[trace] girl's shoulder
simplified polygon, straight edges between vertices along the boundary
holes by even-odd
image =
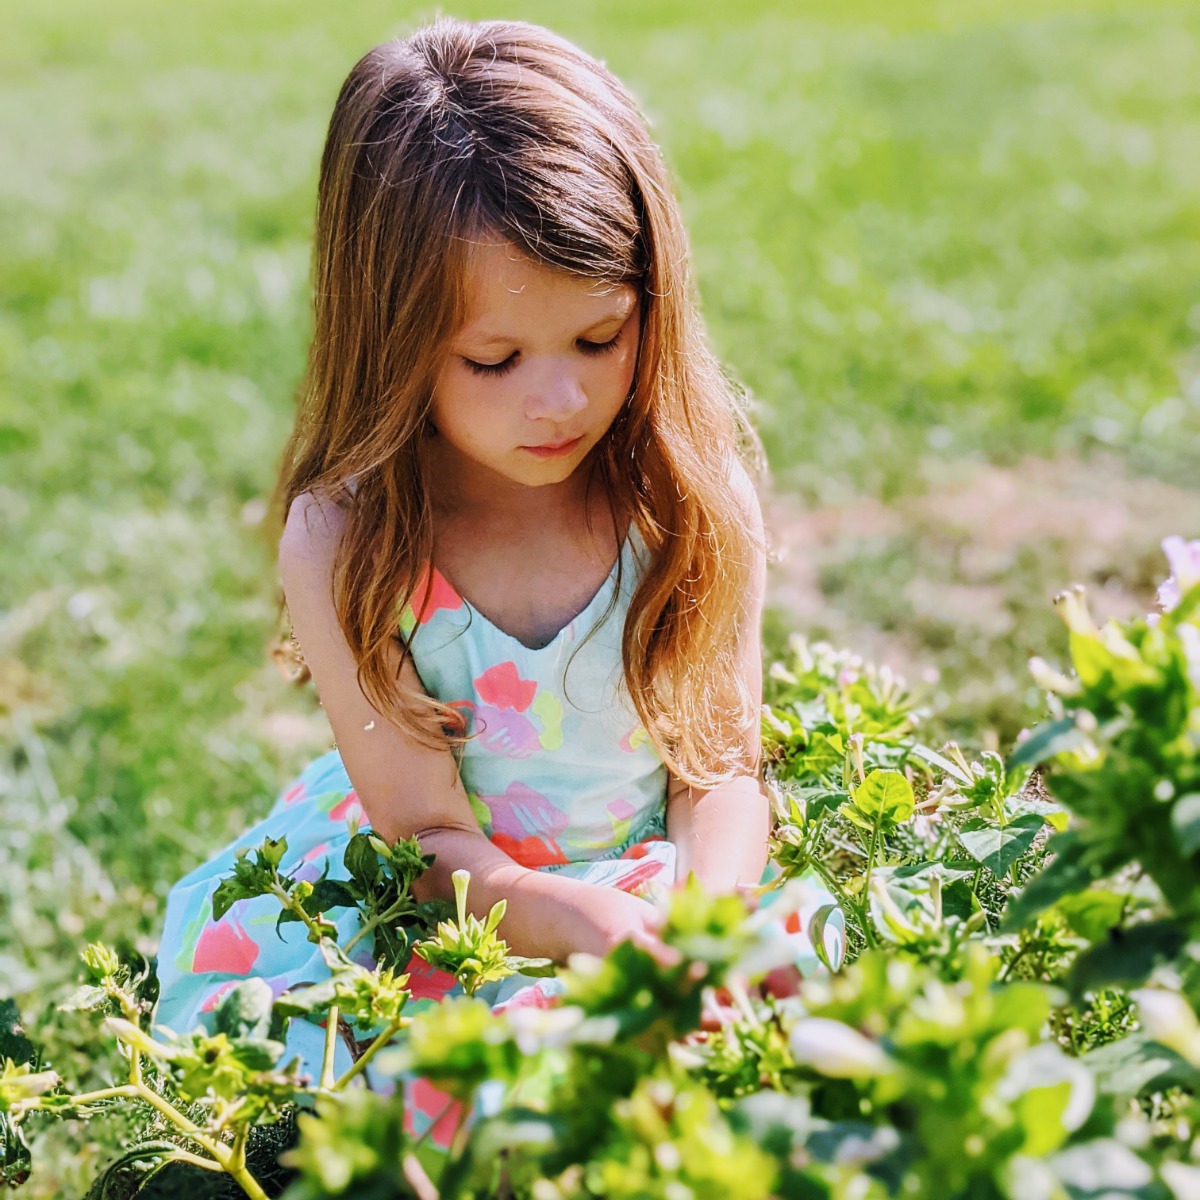
[[[766,482],[759,470],[757,481],[746,462],[739,457],[731,460],[727,477],[731,492],[743,510],[743,514],[751,528],[762,527],[762,513],[758,487]]]
[[[347,524],[349,511],[331,498],[305,492],[296,497],[289,506],[278,548],[279,569],[287,576],[290,568],[304,567],[309,574],[316,569],[330,570]]]

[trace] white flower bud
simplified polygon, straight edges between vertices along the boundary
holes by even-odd
[[[1179,1054],[1193,1066],[1200,1067],[1200,1023],[1185,998],[1180,994],[1159,988],[1144,988],[1130,993],[1138,1006],[1142,1027],[1149,1037]]]
[[[797,1061],[828,1077],[848,1079],[867,1078],[888,1073],[894,1069],[893,1063],[879,1045],[842,1022],[830,1019],[810,1017],[798,1020],[790,1032],[790,1044]]]

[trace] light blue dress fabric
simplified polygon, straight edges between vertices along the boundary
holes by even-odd
[[[621,636],[630,600],[646,565],[647,551],[636,531],[630,532],[609,576],[589,604],[544,647],[527,647],[483,617],[435,570],[428,574],[400,621],[426,692],[461,709],[470,734],[460,771],[482,831],[519,863],[660,900],[675,877],[675,846],[665,838],[667,771],[622,685]],[[313,761],[258,824],[177,883],[169,893],[158,962],[161,991],[155,1022],[181,1032],[209,1022],[208,1015],[228,988],[251,975],[265,978],[274,993],[328,977],[324,962],[298,923],[276,927],[278,904],[270,897],[238,902],[219,923],[212,920],[212,896],[221,879],[232,871],[237,851],[286,836],[289,848],[282,867],[306,879],[347,877],[341,860],[354,822],[366,826],[365,816],[336,749]],[[478,992],[496,1011],[519,1005],[548,1005],[562,988],[558,981],[516,975]],[[409,964],[413,1013],[461,991],[454,980],[414,957]],[[807,890],[787,927],[795,963],[806,976],[820,967],[803,927],[805,916],[830,898],[816,886]],[[288,1049],[301,1056],[310,1075],[319,1069],[324,1032],[309,1021],[294,1020],[288,1034]],[[412,1128],[421,1134],[444,1108],[442,1093],[410,1080]],[[357,911],[331,911],[344,943],[358,927]],[[359,962],[374,965],[368,938],[354,952]],[[349,1066],[349,1053],[339,1042],[337,1070]],[[828,936],[839,940],[842,926],[834,919]],[[841,943],[829,946],[834,961],[840,961]]]

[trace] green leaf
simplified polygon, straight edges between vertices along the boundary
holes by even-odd
[[[1144,982],[1158,965],[1175,959],[1187,940],[1186,930],[1180,925],[1168,919],[1109,930],[1107,941],[1089,948],[1076,959],[1067,975],[1066,984],[1074,999],[1105,986],[1127,986]]]
[[[298,987],[282,994],[275,1002],[275,1011],[283,1017],[305,1017],[325,1010],[335,1001],[340,981],[335,978],[330,978],[317,983]]]
[[[808,935],[819,960],[828,970],[836,972],[840,969],[844,957],[846,945],[845,918],[837,904],[827,904],[818,908],[808,923]]]
[[[802,755],[797,765],[806,772],[818,776],[830,775],[841,765],[845,750],[841,737],[837,734],[829,735],[815,731],[811,736],[807,750]]]
[[[0,1112],[0,1184],[15,1188],[28,1180],[31,1171],[32,1161],[30,1151],[20,1126],[13,1123],[8,1113]]]
[[[1122,1108],[1139,1096],[1150,1091],[1161,1092],[1174,1085],[1195,1089],[1200,1080],[1200,1073],[1173,1050],[1151,1040],[1139,1031],[1086,1053],[1080,1060],[1092,1072],[1100,1092],[1115,1098]]]
[[[267,1072],[280,1060],[286,1049],[282,1042],[264,1038],[241,1037],[230,1045],[229,1054],[249,1072]]]
[[[35,1049],[32,1043],[25,1035],[17,1005],[10,999],[2,999],[0,1003],[0,1060],[8,1058],[18,1065],[34,1062]]]
[[[979,818],[967,822],[959,832],[959,839],[966,853],[997,876],[1002,876],[1017,859],[1029,850],[1044,823],[1041,814],[1029,813],[1017,818],[1003,827],[990,820]]]
[[[789,798],[803,806],[803,817],[810,822],[825,812],[831,812],[837,809],[839,805],[848,801],[849,797],[845,791],[833,790],[821,784],[790,788],[787,794]]]
[[[979,904],[974,897],[972,885],[976,869],[973,863],[966,867],[960,867],[947,860],[906,864],[896,868],[882,868],[875,872],[887,881],[889,888],[902,889],[918,896],[930,896],[934,877],[940,881],[943,917],[955,917],[964,922],[970,918]]]
[[[915,744],[909,751],[910,755],[938,768],[960,783],[970,786],[974,781],[973,777],[964,771],[956,764],[944,756],[921,744]]]
[[[869,772],[864,780],[852,793],[854,803],[860,811],[872,817],[881,815],[886,819],[898,823],[908,819],[914,811],[915,800],[912,788],[904,774],[898,771],[885,769],[876,769]]]
[[[1127,1147],[1112,1139],[1095,1139],[1071,1146],[1050,1158],[1049,1164],[1054,1173],[1066,1186],[1071,1197],[1114,1200],[1137,1196],[1147,1199],[1162,1192],[1153,1189],[1152,1168]]]
[[[324,913],[333,908],[344,907],[357,907],[358,900],[345,882],[336,880],[323,879],[314,884],[312,892],[302,900],[301,906],[311,918]],[[280,924],[300,922],[300,915],[286,908],[281,913],[277,922],[277,929]]]
[[[1041,1157],[1059,1147],[1067,1137],[1063,1119],[1072,1097],[1072,1083],[1066,1079],[1052,1085],[1033,1088],[1019,1095],[1014,1103],[1014,1112],[1026,1135],[1023,1153],[1035,1157]]]
[[[238,983],[223,997],[214,1014],[214,1033],[225,1033],[230,1039],[249,1038],[268,1039],[278,1032],[273,1019],[274,998],[269,984],[262,978],[251,978]]]
[[[1026,740],[1017,746],[1006,762],[1006,771],[1011,771],[1019,767],[1039,765],[1065,751],[1076,749],[1086,741],[1085,735],[1077,727],[1073,717],[1068,717],[1047,725],[1041,726]]]
[[[1107,678],[1112,686],[1121,691],[1152,686],[1158,681],[1158,673],[1154,667],[1140,658],[1136,650],[1116,628],[1115,623],[1110,622],[1099,636],[1071,630],[1068,639],[1072,662],[1080,681],[1086,688],[1095,689],[1103,687]]]
[[[1067,827],[1069,814],[1063,806],[1053,801],[1039,797],[1029,797],[1021,799],[1014,798],[1012,805],[1007,807],[1010,820],[1030,813],[1036,813],[1057,832],[1063,832]]]
[[[1093,888],[1061,899],[1054,907],[1062,914],[1069,928],[1075,933],[1091,942],[1096,942],[1107,936],[1110,929],[1120,924],[1127,901],[1127,896],[1105,889]]]
[[[875,826],[874,820],[863,813],[852,803],[848,802],[841,805],[838,812],[853,824],[869,833],[873,831]]]
[[[1050,865],[1037,874],[1021,892],[1010,898],[1001,923],[1000,932],[1012,932],[1024,927],[1063,896],[1084,890],[1103,873],[1100,865],[1091,862],[1089,845],[1078,832],[1068,831],[1051,838],[1046,847],[1056,855]]]
[[[118,1158],[107,1163],[101,1174],[94,1180],[84,1200],[121,1200],[128,1196],[138,1195],[153,1196],[156,1189],[145,1187],[155,1176],[172,1166],[172,1155],[179,1147],[165,1139],[137,1142],[122,1152]]]
[[[553,959],[525,957],[509,955],[505,961],[507,966],[518,973],[533,977],[553,977],[556,973],[556,965]]]
[[[250,861],[250,849],[238,850],[232,874],[222,880],[212,897],[213,920],[220,921],[235,902],[245,899],[252,899],[268,893],[278,880],[278,866],[287,850],[286,838],[275,839],[267,838],[260,846],[253,848],[254,860]]]
[[[1172,831],[1179,850],[1186,857],[1190,857],[1200,849],[1200,793],[1190,793],[1179,798],[1174,804],[1170,813]]]
[[[349,839],[343,857],[344,866],[352,878],[368,893],[380,879],[382,868],[379,855],[366,834],[360,832]]]

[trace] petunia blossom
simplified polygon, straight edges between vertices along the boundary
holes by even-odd
[[[1162,546],[1171,568],[1171,576],[1158,587],[1157,599],[1164,612],[1169,611],[1178,604],[1182,595],[1200,583],[1200,539],[1188,541],[1176,534],[1163,539]]]

